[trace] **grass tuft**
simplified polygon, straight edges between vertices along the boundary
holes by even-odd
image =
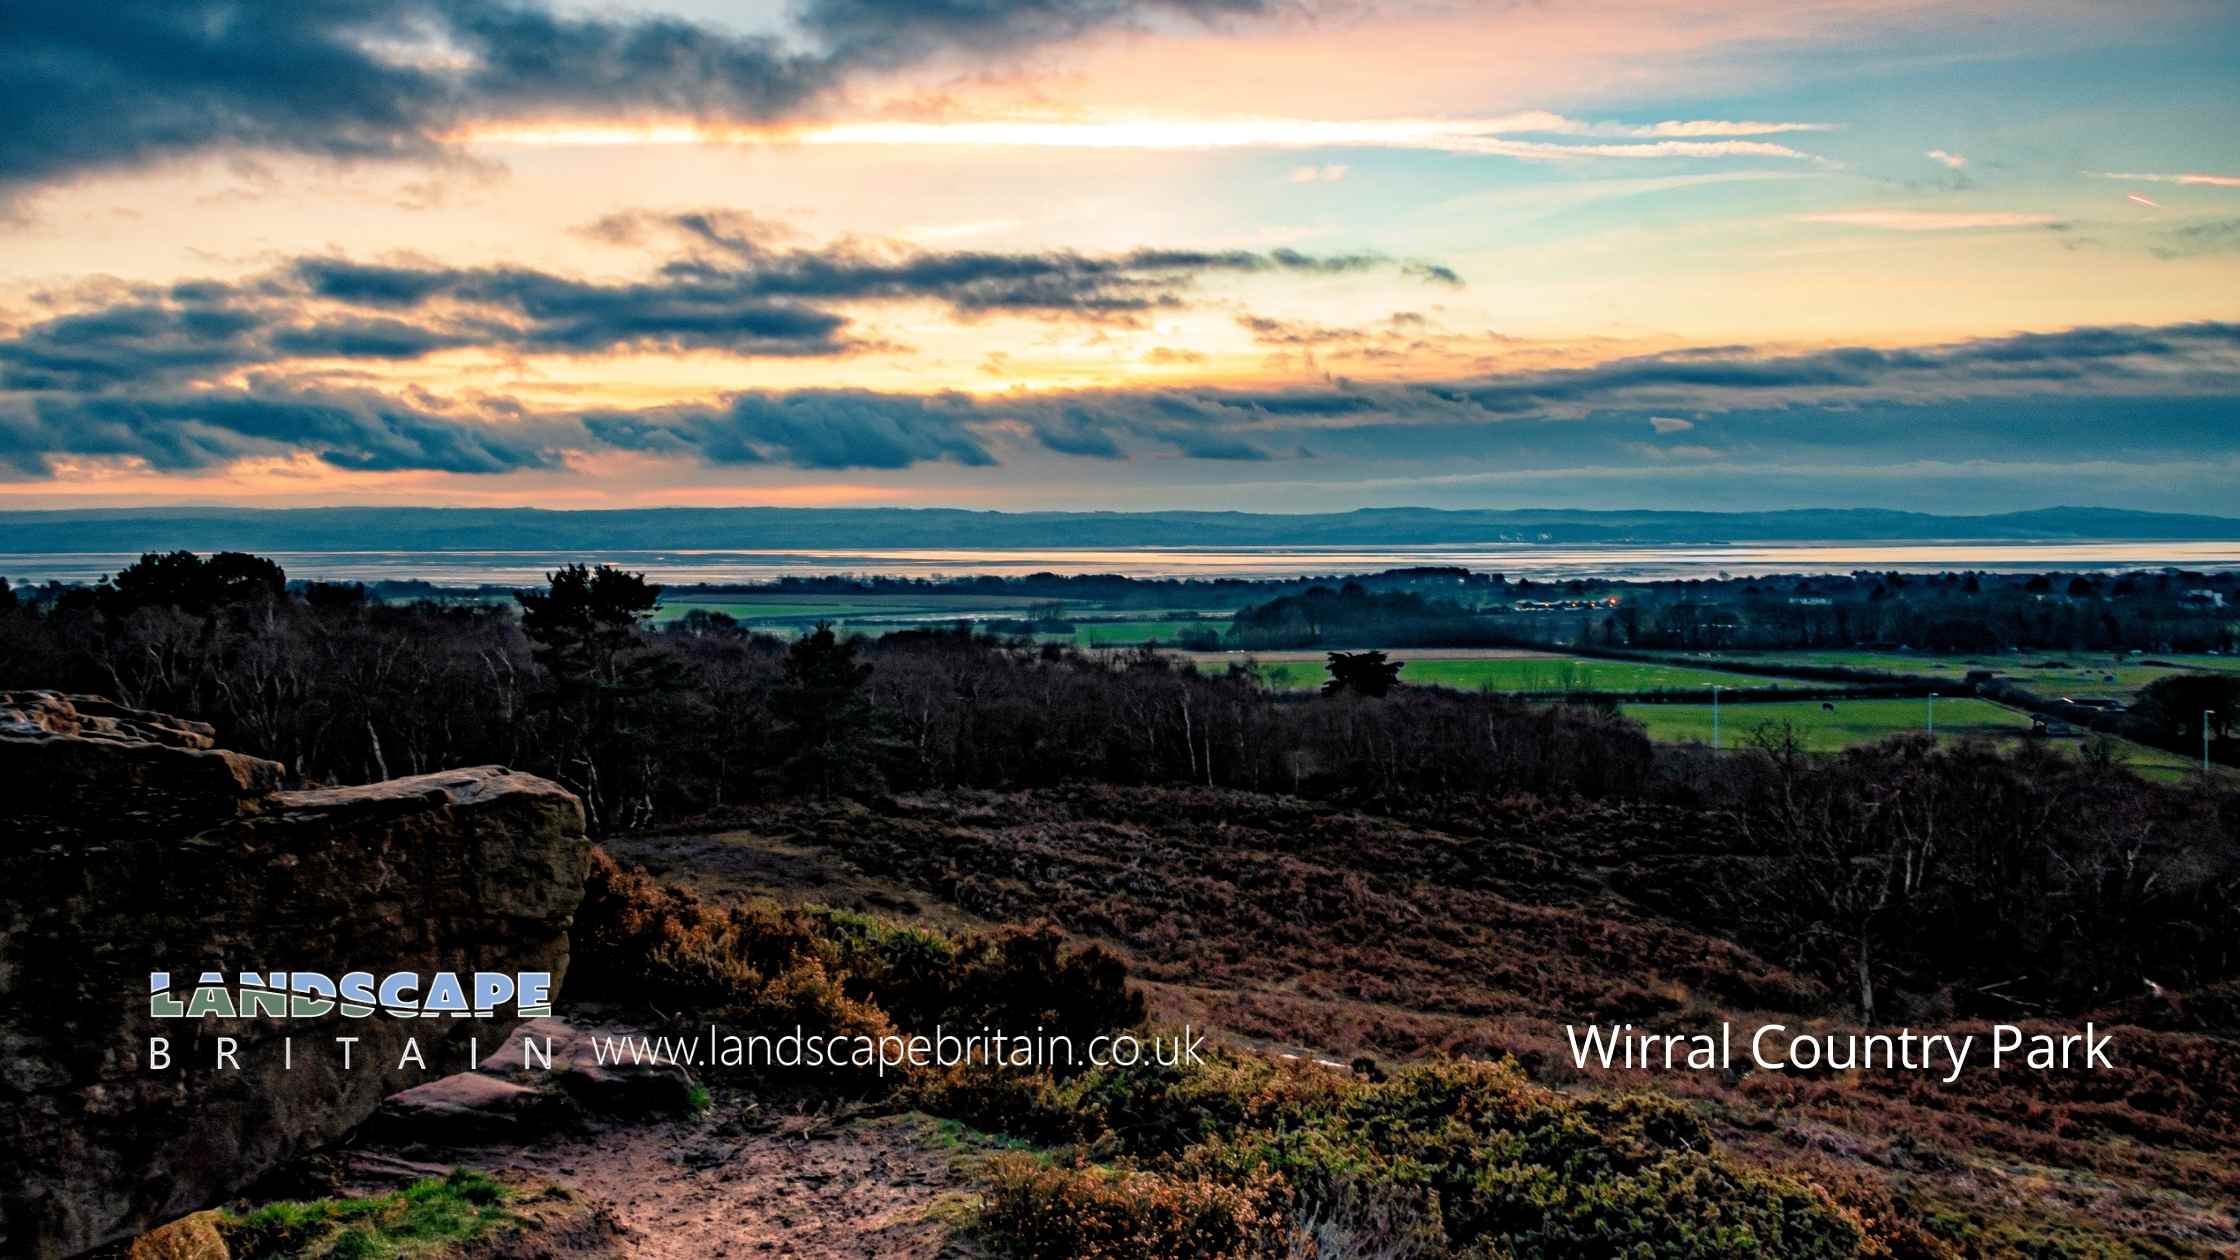
[[[272,1203],[243,1215],[227,1214],[218,1225],[235,1260],[418,1260],[475,1241],[515,1219],[506,1206],[511,1191],[496,1179],[475,1170],[459,1169],[442,1178],[425,1178],[390,1194]]]

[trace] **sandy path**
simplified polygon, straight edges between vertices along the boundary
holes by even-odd
[[[509,1169],[552,1181],[605,1203],[627,1230],[626,1253],[635,1260],[778,1256],[825,1260],[962,1256],[970,1253],[950,1242],[950,1220],[971,1196],[949,1153],[928,1143],[923,1119],[895,1117],[806,1131],[730,1136],[717,1120],[706,1118],[621,1127],[589,1137],[548,1141],[532,1149],[479,1151],[465,1161],[490,1170]]]
[[[764,1107],[751,1096],[719,1087],[713,1105],[702,1113],[672,1118],[594,1119],[588,1131],[536,1129],[474,1144],[436,1119],[406,1119],[350,1154],[348,1179],[364,1190],[466,1166],[551,1182],[604,1205],[626,1231],[624,1254],[634,1260],[782,1256],[819,1260],[929,1260],[977,1254],[950,1235],[977,1198],[956,1145],[942,1141],[936,1121],[916,1114],[834,1120],[830,1115]],[[561,1072],[594,1062],[593,1039],[643,1029],[544,1018],[524,1025],[478,1071],[442,1079],[391,1102],[429,1096],[480,1109],[490,1107],[489,1093],[548,1083],[553,1073],[525,1068],[520,1044],[531,1035],[550,1043],[553,1067]]]

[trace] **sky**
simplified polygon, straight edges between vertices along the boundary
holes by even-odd
[[[585,507],[733,504],[1323,511],[1372,506],[1764,509],[1808,506],[1994,512],[2065,503],[2240,515],[2240,10],[2226,0],[1512,0],[850,0],[503,3],[469,0],[120,0],[0,7],[0,504],[15,507],[392,503]]]

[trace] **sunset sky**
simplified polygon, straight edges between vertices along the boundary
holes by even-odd
[[[824,0],[512,5],[463,0],[125,0],[0,5],[0,504],[23,507],[214,503],[950,505],[1005,508],[1696,507],[1881,506],[1970,513],[2071,503],[2240,514],[2240,7],[2226,1],[1904,3],[1863,0],[1180,0]]]

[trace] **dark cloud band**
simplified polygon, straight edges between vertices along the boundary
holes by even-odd
[[[85,344],[126,345],[160,360],[207,364],[179,311],[155,317],[136,307],[85,317],[62,333],[36,329],[34,354],[20,337],[0,357],[16,381],[0,397],[0,463],[26,477],[50,476],[56,457],[132,458],[162,470],[191,470],[249,456],[309,453],[334,467],[488,473],[560,466],[571,451],[628,451],[718,465],[774,464],[815,469],[899,469],[930,462],[984,468],[1019,450],[1110,461],[1153,452],[1209,461],[1261,461],[1312,448],[1363,468],[1491,461],[1514,470],[1626,466],[1652,469],[1731,459],[1777,477],[1785,464],[1952,460],[2227,460],[2231,419],[2240,402],[2240,324],[2088,328],[1901,350],[1849,347],[1773,356],[1736,348],[1648,356],[1584,368],[1454,382],[1387,385],[1330,384],[1278,390],[1150,389],[991,397],[836,390],[736,393],[706,404],[631,411],[532,414],[515,403],[470,413],[364,391],[323,390],[252,375],[250,386],[189,388],[129,375]],[[376,349],[409,349],[410,337],[380,324],[326,328],[333,339],[366,338]],[[223,346],[240,326],[220,319],[209,330]]]
[[[839,307],[884,302],[932,301],[967,319],[1002,314],[1108,322],[1132,320],[1143,311],[1183,305],[1194,282],[1209,275],[1263,273],[1340,274],[1396,265],[1377,256],[1144,249],[1121,254],[876,251],[857,246],[773,251],[709,228],[706,214],[671,219],[691,239],[723,242],[720,247],[671,258],[653,279],[602,283],[522,267],[464,268],[375,264],[332,258],[305,258],[257,279],[237,284],[197,281],[140,290],[123,300],[31,324],[0,342],[0,389],[87,391],[140,383],[201,381],[246,368],[277,368],[302,359],[407,360],[461,348],[540,354],[713,350],[744,357],[840,356],[864,349]]]
[[[479,119],[654,115],[753,123],[798,116],[858,71],[895,69],[948,50],[989,51],[1073,36],[1159,12],[1203,19],[1257,9],[1257,0],[933,0],[808,0],[796,13],[804,41],[738,34],[674,18],[570,17],[518,0],[27,0],[0,7],[0,192],[50,180],[198,152],[257,150],[357,159],[439,155],[450,133]]]

